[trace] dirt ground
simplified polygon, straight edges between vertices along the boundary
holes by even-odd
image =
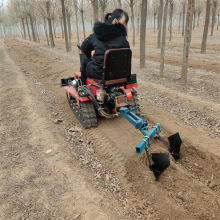
[[[186,88],[180,85],[182,46],[183,39],[174,29],[174,37],[171,43],[167,43],[165,73],[164,78],[159,78],[159,49],[155,48],[154,41],[156,35],[151,30],[147,42],[147,68],[140,70],[138,56],[139,45],[132,47],[133,53],[132,72],[137,73],[139,86],[141,90],[140,95],[141,111],[146,114],[149,121],[149,127],[158,122],[162,124],[162,137],[165,142],[166,147],[156,138],[153,142],[149,152],[168,152],[168,142],[167,137],[174,133],[179,132],[183,142],[181,148],[181,157],[177,162],[171,157],[171,164],[156,181],[153,174],[146,165],[146,154],[136,155],[135,147],[143,137],[137,130],[124,119],[120,117],[109,120],[98,118],[98,127],[87,130],[82,128],[70,110],[65,96],[65,92],[60,86],[60,79],[71,75],[79,69],[79,62],[78,51],[74,47],[72,52],[66,54],[63,38],[56,38],[56,47],[52,49],[46,46],[45,38],[41,40],[41,44],[31,42],[16,38],[0,39],[1,101],[0,132],[1,136],[0,161],[0,201],[0,219],[156,219],[182,219],[220,219],[220,83],[220,31],[216,32],[214,37],[208,39],[207,54],[200,54],[199,47],[203,28],[193,31],[192,47],[190,55],[190,67],[188,73],[188,82]],[[77,44],[73,40],[72,45]]]

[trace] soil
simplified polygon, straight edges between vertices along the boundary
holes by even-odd
[[[85,130],[81,126],[72,113],[67,102],[65,92],[60,86],[60,79],[65,77],[72,76],[74,72],[79,70],[79,63],[78,52],[74,47],[71,53],[65,53],[64,42],[62,38],[56,39],[56,48],[50,49],[42,37],[41,44],[22,40],[18,38],[10,38],[0,41],[1,68],[1,138],[0,177],[2,183],[0,187],[0,197],[1,219],[101,219],[219,219],[220,205],[220,77],[220,59],[219,54],[220,32],[216,32],[215,37],[209,41],[206,54],[200,54],[198,48],[199,42],[196,34],[192,38],[191,63],[188,73],[188,82],[186,87],[180,86],[181,61],[181,44],[183,40],[174,31],[174,37],[166,50],[167,60],[164,78],[159,78],[159,49],[155,48],[153,40],[155,34],[151,33],[147,47],[148,52],[146,69],[139,70],[138,51],[139,45],[132,47],[133,53],[132,71],[137,73],[140,90],[141,111],[147,114],[150,128],[159,121],[162,125],[162,130],[161,134],[164,144],[158,139],[154,139],[149,149],[150,153],[157,152],[168,152],[168,142],[167,137],[179,131],[182,140],[180,160],[176,161],[170,156],[171,164],[157,180],[146,165],[147,161],[144,153],[138,156],[135,152],[135,147],[143,137],[129,122],[120,116],[110,120],[98,117],[98,127]],[[200,35],[199,29],[194,31]]]

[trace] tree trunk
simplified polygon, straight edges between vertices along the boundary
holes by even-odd
[[[84,40],[86,37],[85,25],[84,18],[84,11],[82,9],[81,14],[82,20],[83,28]]]
[[[140,24],[140,20],[139,15],[138,13],[137,22],[137,37],[139,35],[140,27],[139,22]]]
[[[118,0],[119,8],[122,8],[122,5],[121,0]]]
[[[66,0],[61,0],[62,10],[63,23],[64,29],[64,34],[66,47],[66,51],[69,52],[70,51],[69,46],[68,37],[67,30],[66,17],[65,12],[65,8],[64,1]]]
[[[140,38],[140,69],[145,68],[145,64],[146,56],[145,52],[146,38],[146,28],[147,12],[147,7],[148,1],[146,0],[142,0],[141,15],[141,21]]]
[[[156,14],[154,12],[154,32],[155,34],[156,24]]]
[[[162,22],[163,8],[163,0],[160,0],[159,14],[158,17],[158,32],[157,43],[157,47],[160,48],[161,44],[161,34]]]
[[[196,16],[196,13],[195,4],[193,4],[193,31],[195,27]]]
[[[77,3],[78,2],[74,1],[75,15],[76,21],[77,35],[77,43],[79,44],[80,43],[79,40],[79,33],[78,20],[78,12]]]
[[[161,51],[160,66],[160,77],[163,77],[164,75],[164,56],[165,48],[166,32],[167,17],[168,5],[168,0],[166,0],[164,11],[163,22],[163,31],[162,40]]]
[[[53,18],[52,23],[54,36],[56,39],[56,31],[54,19]]]
[[[34,23],[35,28],[35,32],[37,37],[38,42],[40,43],[39,35],[38,32],[38,28],[36,20]]]
[[[48,0],[46,3],[47,14],[48,26],[49,31],[50,43],[51,47],[55,47],[54,38],[53,39],[52,24],[50,14],[50,3]]]
[[[218,18],[217,29],[217,31],[220,23],[219,19],[220,15],[218,12]]]
[[[93,13],[94,19],[94,23],[98,21],[98,0],[91,0],[91,3],[93,7]]]
[[[170,14],[169,18],[170,26],[169,24],[170,29],[170,33],[169,40],[170,42],[172,38],[172,24],[173,10],[173,0],[170,0],[170,12],[169,16]]]
[[[4,28],[2,22],[1,24],[1,28],[3,37],[5,37],[5,33]]]
[[[47,39],[47,44],[49,47],[49,40],[47,28],[46,21],[45,17],[43,20],[44,24],[45,35]]]
[[[212,16],[211,31],[211,36],[213,36],[214,30],[215,20],[216,12],[217,4],[217,0],[214,0],[213,3]]]
[[[160,15],[158,11],[157,16],[157,32],[159,29],[159,19]]]
[[[67,11],[67,16],[68,30],[68,34],[69,40],[68,38],[69,42],[69,46],[70,52],[72,50],[71,45],[71,38],[72,34],[71,29],[70,17],[71,17],[69,13]]]
[[[63,22],[62,17],[60,17],[60,21],[62,34],[62,38],[64,39],[64,33],[63,26]]]
[[[205,53],[206,51],[206,47],[207,39],[208,31],[210,16],[210,9],[211,7],[210,0],[207,0],[206,7],[206,16],[204,29],[202,43],[201,49],[201,53]]]
[[[183,5],[183,13],[182,26],[182,36],[184,36],[185,24],[185,12],[186,2],[184,2]]]
[[[28,20],[26,16],[25,20],[26,18],[26,22],[28,33],[29,39],[31,42],[31,37],[29,27]]]
[[[35,41],[36,43],[36,38],[34,28],[33,20],[31,14],[28,14],[30,20],[32,32],[32,37],[34,42]]]
[[[178,33],[180,33],[180,29],[182,16],[182,12],[180,12],[179,20]]]
[[[135,46],[135,29],[134,14],[134,0],[130,0],[131,15],[131,19],[133,32],[133,46]]]
[[[186,25],[185,30],[184,42],[183,55],[182,65],[181,78],[181,83],[182,85],[186,85],[187,79],[188,62],[189,56],[190,44],[191,40],[192,26],[192,20],[193,14],[194,0],[188,0],[187,15]]]
[[[26,41],[26,33],[25,28],[24,19],[23,18],[21,19],[22,23],[23,31],[24,38]]]
[[[200,20],[200,16],[201,12],[198,12],[198,18],[197,23],[197,27],[199,27]]]
[[[24,39],[24,38],[21,26],[20,22],[18,22],[18,30],[19,28],[21,38]]]

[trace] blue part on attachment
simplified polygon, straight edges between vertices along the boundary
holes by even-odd
[[[126,107],[121,107],[119,110],[121,115],[127,119],[136,129],[139,129],[144,136],[144,137],[136,147],[136,152],[137,154],[141,154],[144,149],[150,147],[151,141],[155,136],[156,135],[161,131],[161,127],[160,123],[155,124],[150,131],[148,129],[147,124],[148,126],[148,121],[145,121],[143,116],[143,119],[140,118],[131,111],[134,109],[130,110]]]

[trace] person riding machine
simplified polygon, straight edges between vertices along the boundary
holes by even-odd
[[[170,164],[169,153],[152,153],[150,158],[148,150],[154,138],[157,137],[163,142],[159,134],[161,131],[161,127],[160,123],[155,124],[149,131],[148,128],[148,121],[144,120],[145,114],[140,115],[140,109],[138,97],[139,88],[138,86],[136,74],[131,74],[131,64],[132,52],[126,39],[126,33],[119,31],[119,36],[117,31],[115,39],[108,41],[111,31],[106,35],[99,37],[99,33],[90,35],[83,43],[82,48],[78,45],[79,50],[80,49],[87,54],[80,53],[81,72],[75,72],[73,77],[61,79],[61,85],[66,91],[68,101],[71,109],[84,128],[97,127],[97,114],[98,114],[106,118],[113,118],[120,115],[124,117],[137,129],[145,136],[136,147],[136,153],[139,154],[145,150],[146,152],[149,166],[157,178]],[[170,151],[174,158],[178,159],[180,150],[181,140],[178,132],[168,138],[170,145],[169,151]],[[95,23],[94,32],[96,33],[97,27],[102,29],[106,28],[112,30],[119,28],[125,30],[122,24],[110,25],[102,23]],[[85,49],[83,49],[86,43],[90,53],[91,53],[91,49],[96,49],[92,59],[88,59],[89,55]],[[123,45],[119,48],[116,47],[105,50],[105,47],[115,45]],[[103,41],[100,48],[96,47],[101,38]],[[110,18],[113,23],[114,12]],[[120,18],[127,22],[126,16]],[[117,39],[121,39],[121,44],[118,44]],[[103,57],[99,55],[105,51]],[[122,10],[117,9],[121,13],[124,15]],[[85,74],[86,67],[88,72]],[[100,59],[102,63],[100,68]]]

